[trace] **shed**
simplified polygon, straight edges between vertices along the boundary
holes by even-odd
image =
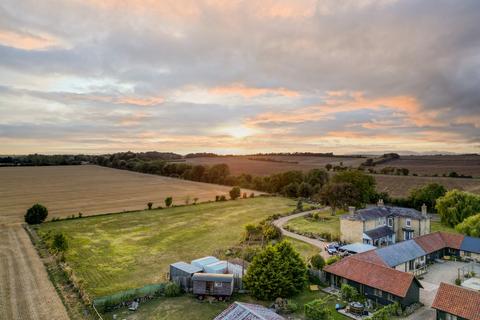
[[[219,261],[208,265],[204,267],[204,270],[206,273],[223,274],[227,273],[228,267],[228,263],[225,261]]]
[[[366,252],[371,250],[375,250],[376,248],[375,246],[367,244],[359,243],[360,242],[356,243],[345,245],[341,247],[340,246],[340,250],[346,251],[353,254]]]
[[[232,295],[234,286],[234,278],[232,274],[223,274],[201,273],[196,273],[192,276],[193,288],[193,294],[200,296],[211,296],[228,297]]]
[[[207,256],[202,258],[201,258],[191,261],[191,264],[202,269],[203,271],[206,266],[220,261],[220,260],[215,257],[211,256]]]
[[[261,305],[245,303],[241,302],[235,302],[231,305],[220,314],[213,320],[236,320],[240,319],[247,320],[245,319],[254,320],[285,320],[285,318],[279,315],[272,310],[265,307]]]
[[[188,291],[192,287],[192,283],[191,279],[193,274],[204,271],[200,268],[182,261],[170,264],[170,281],[174,281],[180,285],[184,291]]]

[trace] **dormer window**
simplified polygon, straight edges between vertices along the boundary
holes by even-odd
[[[411,219],[406,219],[406,227],[411,227]]]

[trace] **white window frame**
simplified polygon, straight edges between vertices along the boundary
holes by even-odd
[[[409,219],[407,218],[405,223],[406,227],[411,227],[411,219]]]
[[[214,286],[215,288],[219,288],[223,287],[223,283],[221,282],[214,282]]]

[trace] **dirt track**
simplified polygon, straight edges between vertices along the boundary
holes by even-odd
[[[53,319],[57,320],[69,319],[66,311],[62,303],[49,279],[43,264],[33,246],[25,230],[19,225],[0,225],[0,319],[6,319],[25,320],[30,319],[34,320]]]

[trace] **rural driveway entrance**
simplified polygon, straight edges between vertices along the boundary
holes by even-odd
[[[285,230],[283,227],[289,220],[305,216],[314,212],[319,211],[320,210],[310,210],[312,211],[307,211],[283,217],[273,221],[274,225],[280,228],[282,235],[296,239],[307,243],[317,247],[320,249],[320,253],[325,259],[329,257],[328,253],[324,249],[328,244],[328,242],[321,241],[316,239],[314,239],[301,235]],[[323,207],[320,211],[326,210],[328,209]]]
[[[49,279],[44,266],[41,260],[32,244],[28,235],[21,225],[17,224],[5,225],[7,224],[0,224],[0,319],[37,320],[69,320],[66,310]]]

